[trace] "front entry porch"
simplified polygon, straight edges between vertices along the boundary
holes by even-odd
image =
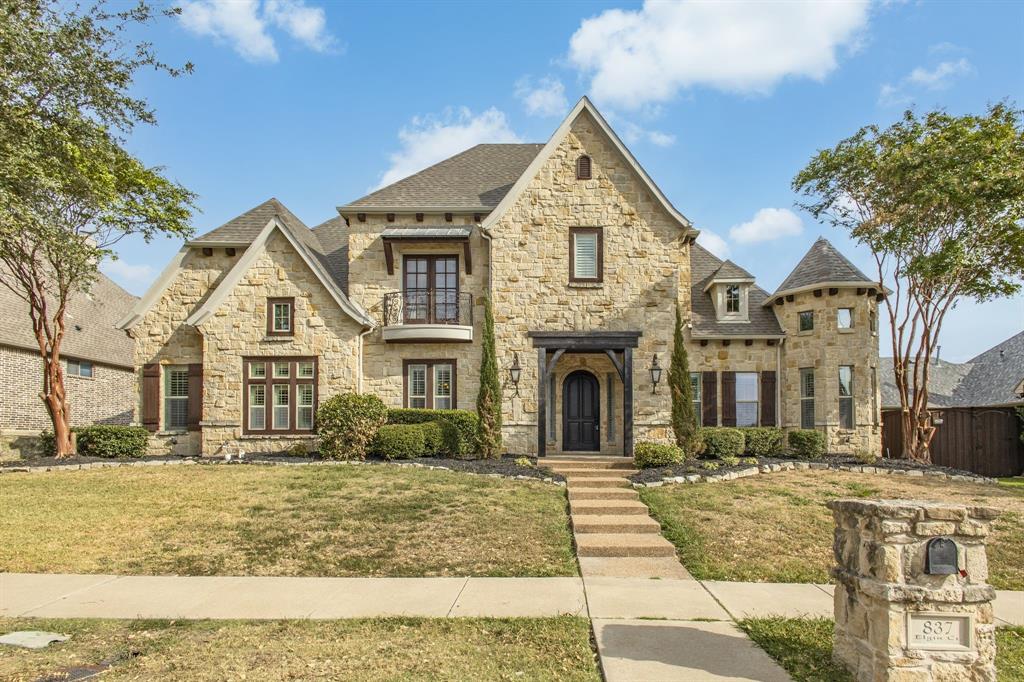
[[[638,346],[640,331],[566,331],[562,332],[532,331],[527,333],[538,353],[537,412],[537,451],[539,458],[547,455],[551,443],[560,444],[560,451],[584,454],[609,454],[609,447],[626,457],[633,457],[633,349]],[[563,372],[555,371],[560,359],[576,356],[599,356],[601,360],[570,363]],[[594,370],[599,365],[607,368],[607,372]]]

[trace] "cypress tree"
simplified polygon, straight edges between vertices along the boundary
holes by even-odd
[[[488,297],[485,301],[485,314],[482,344],[482,354],[480,370],[480,383],[477,401],[478,424],[477,431],[478,446],[481,454],[486,457],[499,457],[502,451],[502,440],[501,389],[496,356],[494,322],[491,302]]]
[[[671,361],[668,382],[672,400],[671,421],[677,445],[689,455],[695,454],[697,442],[697,425],[692,398],[692,389],[688,364],[688,358],[684,340],[681,315],[678,304],[677,304]]]

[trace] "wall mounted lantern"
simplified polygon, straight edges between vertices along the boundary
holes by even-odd
[[[515,390],[514,397],[519,396],[518,389],[518,385],[521,375],[522,370],[517,352],[516,352],[511,366],[508,370],[510,380]]]
[[[662,373],[662,368],[659,366],[657,354],[654,354],[651,365],[649,369],[653,386],[652,387],[652,393],[656,393],[657,386],[661,379]]]

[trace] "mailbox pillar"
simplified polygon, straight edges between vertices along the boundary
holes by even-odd
[[[989,583],[985,542],[997,509],[918,501],[843,499],[828,502],[836,523],[834,549],[836,565],[834,657],[851,671],[858,682],[941,682],[956,680],[975,682],[995,681],[995,632],[992,603],[996,593]]]

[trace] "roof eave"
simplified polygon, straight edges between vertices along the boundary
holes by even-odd
[[[494,210],[494,207],[484,206],[460,206],[456,207],[443,205],[435,206],[425,205],[412,208],[405,206],[381,205],[368,206],[354,205],[336,206],[336,210],[342,215],[361,213],[373,214],[380,213],[394,213],[398,215],[413,215],[419,213],[462,213],[471,214],[476,213],[487,214]]]
[[[143,296],[136,303],[131,312],[115,324],[116,329],[127,330],[135,326],[158,300],[179,270],[183,259],[189,250],[189,246],[183,246],[175,255]]]
[[[819,289],[834,288],[873,288],[879,290],[887,295],[893,292],[887,288],[881,285],[877,282],[869,281],[824,281],[784,290],[780,290],[768,296],[762,304],[763,307],[767,307],[773,304],[778,298]]]

